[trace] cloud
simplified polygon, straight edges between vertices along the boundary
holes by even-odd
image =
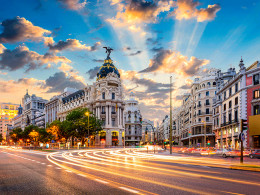
[[[97,76],[97,72],[98,72],[100,67],[98,66],[95,67],[87,71],[87,72],[85,73],[89,75],[89,79],[91,80],[95,78]],[[103,60],[102,61],[103,63]]]
[[[212,5],[208,5],[208,7],[207,8],[203,8],[197,9],[197,8],[201,3],[197,2],[199,1],[187,0],[176,0],[178,1],[176,3],[177,7],[173,12],[171,15],[174,15],[176,18],[178,20],[187,19],[185,20],[194,18],[199,22],[204,22],[202,21],[212,20],[216,17],[216,13],[221,9],[220,5],[216,4]]]
[[[104,24],[100,23],[102,24],[97,25],[95,28],[91,29],[88,33],[93,33],[99,30],[104,27]]]
[[[15,50],[5,49],[0,55],[0,69],[3,69],[13,71],[26,67],[28,69],[25,71],[29,71],[40,67],[44,65],[45,64],[54,63],[56,64],[60,62],[65,62],[70,63],[71,61],[65,57],[63,56],[56,56],[52,54],[48,53],[41,55],[36,52],[32,51],[30,51],[28,47],[24,46],[19,46],[14,49]]]
[[[104,61],[105,60],[99,59],[92,59],[93,62],[103,63]]]
[[[0,54],[3,53],[6,48],[5,47],[3,44],[0,44]]]
[[[45,83],[45,87],[47,87],[49,88],[47,92],[47,93],[62,92],[67,87],[75,88],[77,89],[81,89],[85,87],[85,84],[82,82],[72,77],[67,77],[65,73],[63,72],[58,72],[51,76],[47,79],[46,79]]]
[[[86,0],[80,1],[82,0],[56,0],[61,3],[63,7],[65,7],[67,9],[74,10],[78,11],[83,9],[86,5],[87,4]]]
[[[80,82],[84,83],[84,78],[81,76],[80,76],[78,71],[77,71],[71,66],[65,63],[61,63],[61,65],[58,69],[63,72],[64,72],[67,77],[71,77],[75,79],[76,80],[80,81]]]
[[[56,44],[54,44],[53,40],[49,39],[46,39],[45,43],[49,48],[52,51],[59,52],[57,51],[68,50],[73,50],[71,51],[78,50],[83,50],[92,51],[96,51],[101,44],[100,42],[96,42],[93,46],[86,46],[85,44],[81,44],[79,40],[75,39],[68,39],[65,41],[60,41]]]
[[[143,52],[139,50],[133,53],[130,53],[129,56],[134,56],[142,53]]]
[[[183,95],[177,95],[176,97],[175,95],[175,100],[182,100],[183,99]]]
[[[192,55],[189,60],[187,56],[183,56],[180,52],[162,49],[161,49],[154,55],[153,59],[150,60],[149,67],[141,71],[140,72],[140,73],[155,72],[160,71],[166,73],[173,73],[184,76],[192,76],[198,72],[202,66],[209,64],[209,60],[205,60],[205,59],[201,60],[193,56]]]
[[[7,75],[7,73],[5,72],[0,71],[0,75]]]
[[[20,18],[19,16],[15,17],[17,18],[4,20],[1,24],[2,28],[3,26],[3,31],[0,35],[0,43],[10,43],[22,41],[29,41],[27,40],[34,41],[42,41],[46,34],[51,34],[51,31],[43,29],[43,28],[36,26],[35,26],[29,21],[24,18]]]

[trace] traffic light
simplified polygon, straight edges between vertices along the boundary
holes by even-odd
[[[241,121],[241,132],[246,131],[247,131],[248,127],[247,126],[248,122],[247,124],[247,120],[243,119]]]
[[[208,139],[207,144],[208,145],[210,145],[210,141]]]
[[[142,125],[142,117],[140,117],[140,122]]]

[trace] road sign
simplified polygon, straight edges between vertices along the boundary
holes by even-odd
[[[239,140],[242,141],[240,140],[245,141],[245,134],[243,132],[239,134]]]

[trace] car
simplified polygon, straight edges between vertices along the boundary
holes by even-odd
[[[251,159],[256,158],[260,158],[260,149],[259,149],[252,151],[249,155],[249,156]]]

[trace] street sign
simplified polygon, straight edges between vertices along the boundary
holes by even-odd
[[[243,132],[239,134],[239,139],[241,142],[241,139],[244,143],[245,139],[245,134]]]

